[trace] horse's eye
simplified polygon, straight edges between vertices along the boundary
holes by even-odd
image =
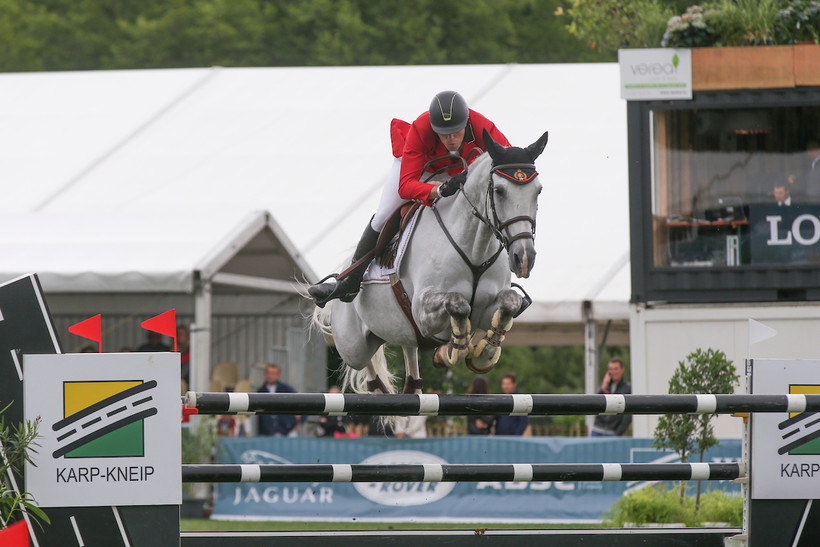
[[[505,188],[500,186],[494,186],[494,192],[496,196],[502,197],[506,196],[506,192],[507,193]]]

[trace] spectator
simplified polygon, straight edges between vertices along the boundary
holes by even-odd
[[[190,376],[190,333],[188,328],[182,324],[177,327],[177,349],[180,354],[181,374],[181,379],[190,385],[189,374]]]
[[[623,362],[619,359],[611,359],[608,364],[608,370],[604,377],[600,388],[598,394],[631,394],[631,386],[629,382],[623,379],[625,368]],[[596,416],[593,426],[590,432],[590,436],[619,436],[624,434],[631,423],[632,417],[628,414],[616,414],[614,415],[600,415]]]
[[[490,435],[493,426],[495,422],[495,416],[468,416],[467,421],[467,429],[469,435]],[[472,385],[468,389],[467,393],[474,395],[483,395],[489,393],[489,384],[487,380],[484,376],[478,375],[474,377]]]
[[[258,430],[259,435],[268,436],[288,436],[291,432],[295,430],[297,423],[295,416],[273,415],[259,415]],[[279,381],[281,371],[279,366],[272,364],[268,364],[265,373],[265,384],[256,391],[262,393],[296,393],[295,389],[286,383]]]
[[[352,420],[350,416],[347,415],[343,416],[321,416],[318,421],[321,429],[320,437],[344,437],[348,436],[348,427]],[[341,393],[341,390],[337,386],[333,386],[328,389],[327,393]]]
[[[792,198],[790,194],[788,182],[777,182],[773,187],[772,194],[778,206],[792,206]]]
[[[522,436],[528,425],[528,416],[499,416],[496,418],[495,431],[495,435],[511,435]],[[507,373],[502,376],[501,383],[502,392],[507,395],[518,394],[516,375],[512,373]]]
[[[790,193],[794,194],[794,188],[800,189],[802,193],[797,196],[800,203],[806,202],[815,204],[820,202],[820,144],[815,140],[809,140],[806,144],[806,153],[809,162],[808,167],[804,174],[801,177],[794,174],[789,175],[788,180],[793,189]]]
[[[396,437],[401,438],[426,438],[427,436],[426,424],[427,416],[405,416],[397,419],[394,431]]]
[[[162,335],[152,331],[148,331],[147,338],[147,342],[137,348],[136,352],[165,352],[170,351],[170,347],[162,342]]]
[[[236,436],[237,426],[237,422],[233,415],[220,415],[216,425],[216,436],[227,436],[231,437]]]

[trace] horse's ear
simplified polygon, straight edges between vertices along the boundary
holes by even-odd
[[[488,129],[484,129],[482,135],[483,142],[485,147],[487,151],[490,155],[494,162],[498,160],[504,148],[495,141],[487,130]]]
[[[540,156],[544,149],[547,143],[548,139],[548,132],[545,132],[537,141],[529,146],[525,149],[526,151],[533,161]]]

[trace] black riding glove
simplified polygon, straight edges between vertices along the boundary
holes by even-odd
[[[438,190],[440,197],[447,197],[451,196],[457,192],[460,186],[466,182],[466,174],[460,173],[453,176],[439,186]]]

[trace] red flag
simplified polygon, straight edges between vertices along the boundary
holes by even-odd
[[[6,547],[29,547],[30,543],[29,542],[28,529],[25,521],[20,520],[4,529],[0,530],[0,544]]]
[[[99,351],[102,352],[101,343],[101,315],[99,314],[90,318],[73,325],[68,328],[69,332],[88,339],[98,342],[99,346]]]
[[[175,309],[170,310],[152,318],[144,321],[141,323],[141,327],[147,330],[171,337],[174,341],[174,351],[177,352],[176,320],[175,313]]]

